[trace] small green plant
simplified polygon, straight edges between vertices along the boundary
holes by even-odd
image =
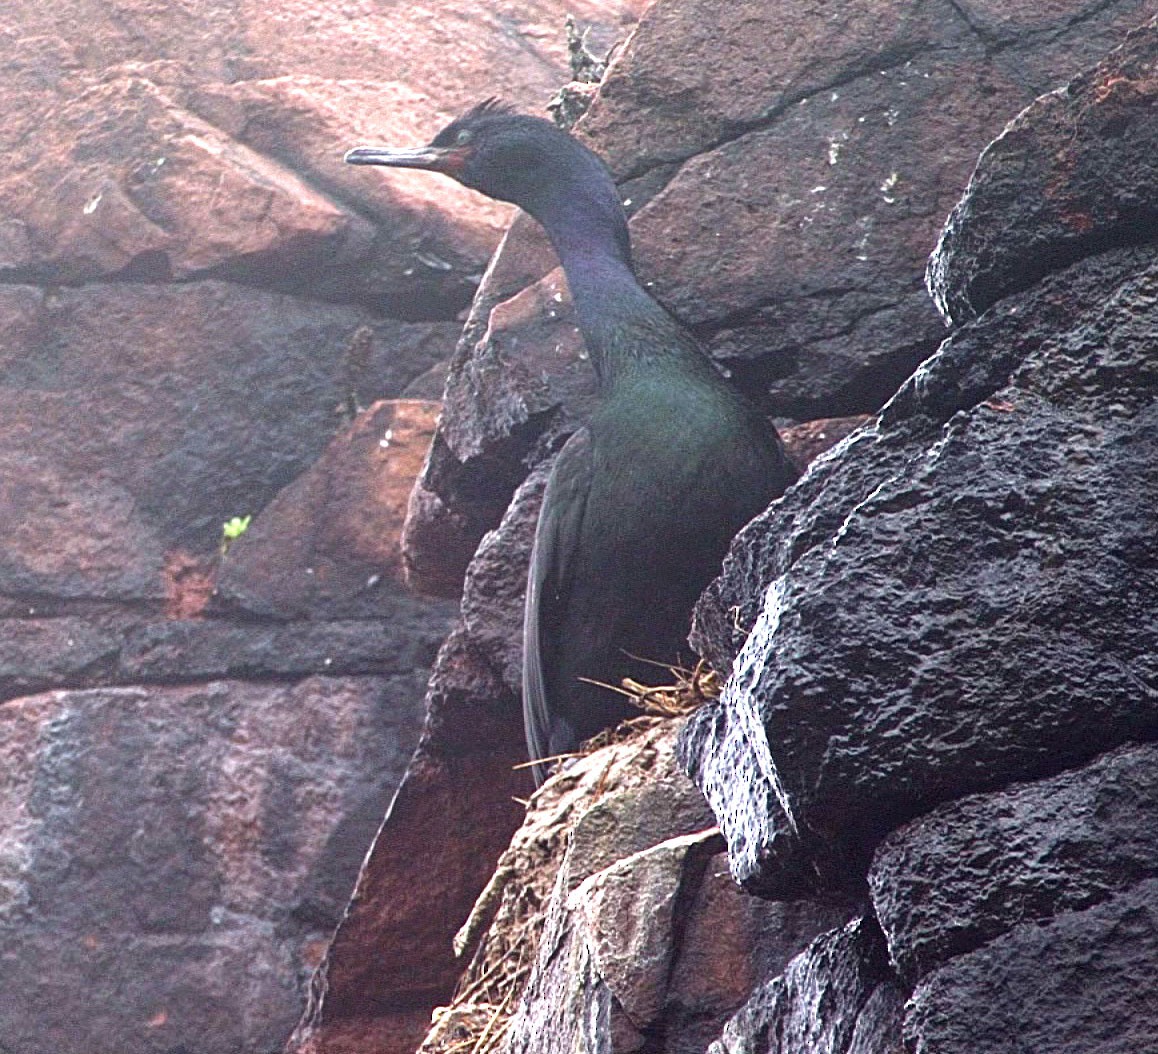
[[[248,529],[253,515],[247,515],[243,517],[233,517],[222,525],[222,535],[220,550],[222,557],[226,554],[230,545],[242,535]]]

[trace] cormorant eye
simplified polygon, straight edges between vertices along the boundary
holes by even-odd
[[[463,146],[469,143],[472,138],[472,133],[470,129],[459,129],[455,137],[455,144],[459,146]]]

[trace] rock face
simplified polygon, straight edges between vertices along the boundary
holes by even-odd
[[[365,848],[365,838],[405,767],[416,722],[416,676],[409,672],[393,676],[304,678],[284,685],[215,681],[197,687],[104,689],[56,692],[14,700],[0,707],[0,759],[3,763],[0,859],[0,1008],[5,1049],[24,1054],[92,1051],[94,1042],[118,1050],[196,1049],[226,1053],[277,1048],[298,1011],[304,977],[317,961]]]
[[[673,749],[680,721],[642,716],[630,731],[617,735],[612,743],[572,761],[533,795],[525,818],[456,942],[470,959],[453,1004],[437,1013],[436,1023],[420,1049],[423,1054],[443,1054],[468,1042],[513,1052],[636,1049],[644,1036],[668,1036],[668,1051],[702,1051],[762,976],[775,973],[816,935],[849,917],[847,906],[764,902],[745,896],[728,876],[721,840],[703,798],[677,766]]]
[[[1077,765],[1153,728],[1147,647],[1129,644],[1140,600],[1117,604],[1152,554],[1144,507],[1129,497],[1150,482],[1144,340],[1150,326],[1147,257],[1136,236],[1114,256],[1091,234],[1083,270],[1016,290],[938,351],[870,423],[822,458],[799,485],[744,535],[698,614],[695,645],[726,671],[755,627],[724,701],[692,720],[683,753],[721,822],[734,875],[775,902],[807,894],[858,900],[866,912],[859,929],[830,936],[744,1010],[721,1042],[752,1050],[779,1034],[786,1050],[895,1051],[903,1041],[902,1004],[912,982],[889,961],[865,881],[875,847],[888,832],[951,798]],[[677,0],[655,5],[613,65],[578,133],[610,159],[628,199],[640,273],[749,391],[778,415],[808,419],[879,410],[946,333],[924,286],[925,263],[981,149],[1014,113],[1109,51],[1141,16],[1138,5],[1075,5],[1050,10],[864,3],[838,24],[803,8],[728,10]],[[477,295],[448,375],[445,409],[406,525],[408,567],[443,592],[464,572],[472,612],[442,658],[452,707],[432,696],[431,726],[445,735],[466,707],[487,721],[470,725],[485,743],[517,705],[517,610],[537,477],[560,442],[589,412],[592,392],[562,278],[538,229],[523,217],[513,224]],[[664,959],[641,917],[665,918],[667,900],[611,896],[606,876],[577,897],[574,888],[552,899],[549,953],[539,963],[508,1043],[586,1043],[594,1050],[703,1049],[713,1037],[676,1024],[647,964]],[[633,869],[666,876],[669,899],[693,850],[682,843],[618,868],[614,888],[639,889]],[[636,955],[600,945],[600,934],[640,926],[638,993],[601,972]],[[1063,151],[1040,193],[1047,198],[1067,184],[1071,138],[1039,147],[1041,163]],[[1138,167],[1114,186],[1150,186],[1149,147],[1137,144],[1119,155]],[[495,806],[512,785],[504,757],[471,790],[493,785]],[[1105,633],[1092,640],[1080,613],[1102,595]],[[840,990],[842,1012],[817,1021],[812,997]],[[1133,122],[1150,120],[1133,87],[1118,89]],[[695,65],[672,62],[691,39],[711,60]],[[1006,216],[985,220],[1011,244],[1041,245],[1011,233]],[[469,1027],[453,1015],[441,1020],[442,1037]],[[1105,88],[1117,75],[1106,68],[1088,83]],[[1116,351],[1092,360],[1112,332]],[[479,537],[486,560],[467,563]]]
[[[1092,70],[1034,103],[986,150],[930,266],[931,289],[957,327],[884,409],[742,534],[697,613],[696,640],[718,664],[735,663],[720,704],[695,714],[681,742],[682,756],[719,817],[735,875],[750,889],[774,896],[840,889],[868,892],[887,945],[893,989],[909,995],[903,1014],[873,1045],[814,1041],[819,1049],[895,1049],[930,1052],[1145,1050],[1158,1042],[1145,997],[1156,959],[1150,741],[1158,734],[1156,548],[1151,496],[1158,492],[1158,375],[1152,347],[1158,320],[1158,229],[1140,202],[1158,174],[1158,22],[1151,21]]]
[[[1017,1043],[1048,1050],[1145,1050],[1154,1045],[1156,1032],[1146,1001],[1155,955],[1157,849],[1153,843],[1153,745],[1125,747],[1059,776],[949,803],[892,833],[876,853],[870,877],[876,909],[887,933],[892,959],[915,986],[905,1029],[915,1050],[1017,1050]]]
[[[566,77],[565,9],[587,22],[603,47],[625,32],[640,3],[513,3],[341,11],[295,0],[188,7],[130,0],[6,9],[0,41],[0,483],[0,905],[0,1045],[7,1054],[173,1051],[232,1054],[280,1049],[302,1013],[308,984],[421,731],[423,683],[451,622],[453,604],[416,599],[404,590],[399,535],[412,482],[424,458],[439,407],[402,396],[440,397],[439,368],[451,356],[470,299],[510,212],[452,185],[406,175],[389,182],[341,164],[354,142],[424,140],[452,114],[490,93],[536,109]],[[513,821],[483,817],[478,861],[496,856]],[[250,530],[223,552],[222,522],[252,514]]]
[[[563,77],[562,6],[331,8],[289,0],[197,10],[120,0],[99,9],[69,1],[20,7],[4,25],[0,244],[0,521],[6,541],[0,573],[0,1044],[14,1051],[270,1051],[290,1033],[313,965],[311,1010],[292,1042],[301,1052],[410,1054],[461,970],[452,941],[523,813],[518,680],[522,576],[548,457],[590,408],[591,387],[554,260],[532,223],[517,219],[482,283],[448,372],[445,404],[399,553],[400,496],[433,427],[433,409],[399,397],[432,390],[507,214],[425,176],[344,169],[338,156],[358,139],[416,143],[482,93],[534,108]],[[697,617],[696,643],[724,669],[741,656],[724,701],[694,719],[681,749],[721,822],[722,842],[686,785],[669,813],[664,779],[601,799],[576,826],[536,970],[508,1037],[512,1048],[685,1051],[914,1052],[1154,1048],[1147,986],[1156,957],[1148,743],[1155,731],[1155,457],[1154,25],[1090,73],[1032,106],[986,154],[930,271],[934,297],[957,329],[901,391],[745,534]],[[877,412],[945,333],[921,286],[924,261],[981,148],[1016,111],[1106,54],[1145,10],[1136,0],[1033,5],[863,0],[829,20],[812,7],[660,0],[615,63],[580,134],[609,157],[624,187],[643,277],[772,414],[803,421],[802,451],[833,416]],[[467,575],[459,619],[435,660],[450,608],[405,596],[402,568],[451,597]],[[575,12],[609,38],[642,4],[589,3]],[[251,512],[253,527],[221,557],[221,521]],[[433,661],[425,725],[418,740],[420,684]],[[468,929],[480,962],[498,946]],[[585,770],[601,793],[604,758]]]
[[[1081,761],[1152,730],[1157,716],[1145,686],[1154,674],[1146,602],[1152,539],[1149,508],[1135,497],[1153,486],[1154,366],[1149,351],[1155,281],[1151,247],[1101,251],[1010,295],[947,341],[879,415],[742,538],[698,614],[699,639],[719,663],[729,662],[736,644],[734,607],[742,627],[762,600],[723,706],[697,719],[686,752],[707,787],[727,755],[716,748],[756,736],[773,753],[757,759],[784,811],[771,821],[761,805],[734,826],[734,864],[745,882],[787,882],[795,848],[811,838],[827,844],[836,862],[865,852],[895,823],[946,797]],[[1150,28],[1067,91],[1078,122],[1087,99],[1152,42]],[[1060,180],[1084,175],[1065,152],[1068,139],[1047,143]],[[1149,110],[1132,107],[1131,136],[1153,142],[1158,130]],[[1003,139],[982,160],[971,187],[987,186],[989,158],[1002,161]],[[1019,118],[1025,125],[1059,98],[1050,95]],[[973,222],[1006,226],[1007,216],[974,213]],[[879,733],[871,751],[860,749],[868,730]],[[804,705],[807,725],[794,718]]]
[[[545,471],[527,480],[499,528],[487,536],[473,560],[457,623],[439,653],[427,692],[427,718],[419,745],[363,867],[356,890],[315,981],[310,1007],[289,1048],[297,1054],[375,1050],[411,1052],[429,1027],[431,1008],[448,999],[461,968],[451,943],[523,815],[519,801],[534,788],[529,772],[514,769],[525,757],[520,703],[522,607],[530,534],[545,482]]]

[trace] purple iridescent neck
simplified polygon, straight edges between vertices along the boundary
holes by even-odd
[[[646,354],[647,345],[631,338],[643,324],[671,323],[670,318],[639,284],[634,272],[626,219],[611,177],[573,188],[571,193],[557,193],[534,212],[546,230],[564,269],[581,330],[601,386],[611,385],[625,363],[637,360]]]

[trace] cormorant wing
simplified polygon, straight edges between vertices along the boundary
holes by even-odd
[[[558,644],[557,637],[561,602],[568,595],[573,555],[576,550],[586,510],[592,475],[592,457],[590,435],[584,427],[573,434],[563,447],[550,474],[544,494],[531,557],[524,616],[523,691],[523,716],[528,748],[532,761],[550,756],[552,719],[547,693],[551,689],[544,672],[552,667]],[[546,766],[537,765],[533,768],[536,785],[541,785],[547,774]]]

